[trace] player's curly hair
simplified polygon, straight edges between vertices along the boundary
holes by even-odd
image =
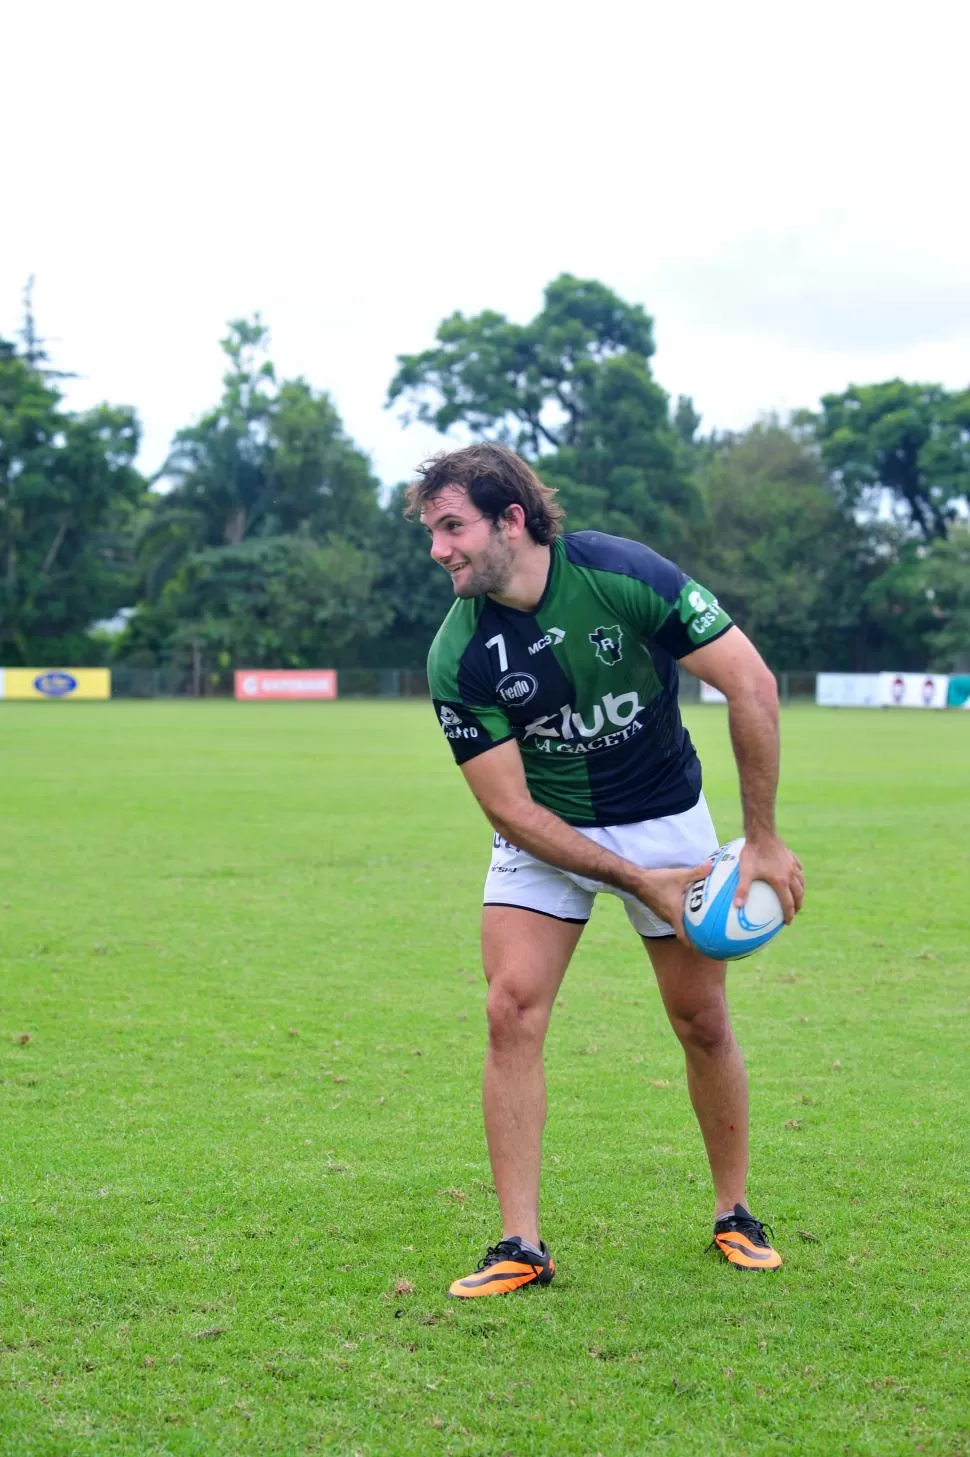
[[[565,512],[556,499],[556,490],[544,484],[526,462],[508,447],[483,442],[450,452],[441,452],[418,466],[418,478],[407,487],[405,517],[412,518],[447,486],[457,486],[466,490],[472,503],[496,525],[509,507],[516,503],[524,509],[526,529],[536,543],[546,545],[559,535]]]

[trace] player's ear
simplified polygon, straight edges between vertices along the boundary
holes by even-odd
[[[502,513],[502,521],[510,530],[512,535],[519,536],[525,531],[525,510],[519,503],[511,503]]]

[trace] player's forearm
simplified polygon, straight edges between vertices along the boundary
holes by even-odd
[[[530,800],[518,802],[509,810],[497,811],[483,807],[494,828],[508,841],[547,863],[641,896],[649,873],[587,838],[546,808]]]
[[[729,722],[732,745],[738,769],[746,838],[753,840],[775,835],[775,804],[779,773],[779,736],[777,691],[773,677],[767,670],[739,694],[729,697]]]

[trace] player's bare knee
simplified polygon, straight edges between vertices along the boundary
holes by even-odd
[[[533,994],[515,985],[493,982],[489,990],[486,1006],[490,1044],[494,1047],[506,1047],[527,1042],[541,1042],[544,1038],[548,1017],[548,1010]]]
[[[734,1040],[726,1003],[722,1000],[700,1004],[696,1007],[671,1011],[670,1018],[673,1027],[684,1048],[713,1055],[724,1052],[733,1046]]]

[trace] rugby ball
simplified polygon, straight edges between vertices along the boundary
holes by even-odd
[[[706,878],[690,885],[684,895],[684,924],[686,935],[693,945],[705,955],[717,960],[737,959],[750,955],[776,936],[785,924],[781,903],[774,889],[765,881],[753,880],[745,906],[734,906],[739,876],[739,860],[746,840],[738,838],[720,847],[714,855],[712,869]]]

